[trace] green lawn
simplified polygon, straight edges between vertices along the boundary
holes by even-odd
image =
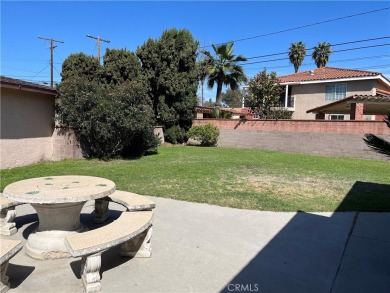
[[[66,160],[59,162],[49,162],[1,171],[1,191],[8,184],[20,180],[35,177],[63,175],[87,175],[108,178],[116,183],[117,189],[131,191],[141,194],[247,209],[278,211],[390,211],[390,166],[388,162],[314,156],[246,149],[206,148],[191,146],[160,146],[158,154],[131,160],[115,160],[107,162],[96,160]]]

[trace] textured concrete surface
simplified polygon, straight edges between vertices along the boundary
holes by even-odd
[[[151,259],[123,258],[119,256],[120,247],[113,248],[102,254],[102,292],[370,292],[390,292],[390,265],[389,252],[390,244],[389,213],[374,214],[366,213],[280,213],[242,210],[150,197],[156,204],[152,242],[153,251]],[[79,272],[80,258],[75,258],[39,261],[28,257],[23,250],[10,260],[9,273],[11,284],[10,292],[82,292],[82,284]],[[29,205],[17,206],[18,215],[16,222],[19,229],[17,234],[0,238],[27,240],[27,236],[37,225],[37,216]],[[88,202],[82,211],[81,221],[91,228],[98,227],[93,221],[93,202]],[[110,220],[119,216],[117,211],[125,208],[110,202]]]

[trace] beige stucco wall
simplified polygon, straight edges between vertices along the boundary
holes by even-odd
[[[331,83],[317,83],[315,84],[290,85],[291,89],[291,93],[295,98],[295,110],[293,114],[293,119],[315,119],[315,114],[310,113],[306,113],[307,110],[312,109],[335,101],[325,101],[325,89],[326,85]],[[374,86],[374,80],[366,80],[362,81],[353,81],[347,82],[347,97],[352,95],[359,94],[374,94],[373,90]],[[346,119],[349,119],[348,115],[346,115]]]
[[[54,96],[45,94],[5,88],[1,88],[0,104],[1,118],[0,145],[1,149],[0,168],[3,169],[27,165],[41,161],[52,159],[53,149],[52,137],[54,128]]]

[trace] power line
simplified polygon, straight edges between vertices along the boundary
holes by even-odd
[[[374,56],[369,56],[357,58],[343,59],[329,61],[328,64],[344,62],[350,62],[368,59],[374,59],[386,57],[390,57],[390,55],[376,55]],[[292,66],[290,65],[283,65],[281,66],[277,66],[267,67],[270,68],[289,68]],[[254,67],[250,68],[245,68],[248,70],[252,70],[263,69],[260,67]],[[299,67],[304,67],[311,66],[313,65],[308,63],[304,63]],[[246,64],[245,64],[241,66],[246,66]]]
[[[46,40],[50,42],[50,74],[51,72],[50,78],[51,82],[50,84],[52,89],[53,87],[53,50],[58,46],[53,46],[54,41],[55,42],[60,43],[65,43],[62,41],[55,40],[52,38],[48,38],[40,37],[38,36],[39,40],[40,39]]]
[[[390,38],[390,36],[383,36],[385,37],[380,37],[368,39],[351,41],[342,43],[335,44],[331,44],[332,47],[340,46],[343,45],[357,43],[362,42],[366,42],[376,40],[378,40]],[[264,55],[255,56],[246,58],[247,60],[273,56],[282,55],[288,54],[289,52],[288,51],[286,52],[275,53]],[[310,47],[312,48],[308,48],[307,50],[312,50],[316,47]]]
[[[355,14],[336,18],[323,21],[309,24],[291,28],[286,29],[274,32],[264,34],[245,38],[230,41],[221,43],[215,44],[217,46],[223,44],[225,44],[231,42],[239,42],[253,39],[268,36],[282,33],[300,29],[318,25],[328,23],[345,19],[359,16],[378,12],[390,9],[390,7],[387,7],[370,11]],[[210,45],[202,47],[202,48],[211,47],[211,45]]]
[[[50,65],[46,65],[44,68],[35,75],[31,78],[33,79],[37,76],[49,66]],[[52,79],[51,80],[52,82]]]
[[[389,46],[390,44],[390,43],[386,43],[386,44],[373,45],[369,46],[359,47],[346,49],[333,51],[332,53],[335,53],[348,51],[364,49],[378,47],[385,46]],[[261,61],[251,62],[242,62],[241,65],[257,64],[261,63],[265,63],[269,62],[285,60],[289,60],[289,58],[287,57],[285,58],[281,58],[265,60]],[[306,57],[310,57],[312,55],[308,55],[307,53]]]

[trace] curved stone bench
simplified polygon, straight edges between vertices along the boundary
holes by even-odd
[[[0,284],[0,292],[3,293],[7,291],[8,291],[9,287],[10,287],[9,278],[6,274],[7,268],[8,268],[9,260],[14,256],[22,249],[23,245],[22,241],[17,240],[1,239],[0,252],[0,269],[1,273]]]
[[[65,245],[69,252],[74,257],[82,256],[81,276],[85,292],[97,292],[101,290],[100,276],[101,258],[101,253],[110,248],[122,244],[121,256],[127,256],[139,246],[139,240],[138,236],[142,234],[147,235],[151,229],[153,215],[153,211],[141,211],[132,213],[123,212],[118,219],[107,225],[97,229],[86,232],[73,234],[66,237],[65,241]],[[150,252],[151,247],[148,247]]]
[[[2,193],[0,193],[0,234],[3,235],[7,235],[7,236],[15,234],[17,231],[16,225],[14,222],[16,215],[15,207],[19,205],[24,204],[22,203],[13,201],[5,197],[4,197]]]
[[[136,194],[131,192],[116,190],[114,193],[107,197],[95,200],[95,214],[94,223],[102,223],[107,220],[109,214],[109,210],[108,208],[109,202],[114,202],[120,204],[125,207],[127,211],[142,211],[155,209],[156,205],[153,201],[142,195]]]
[[[125,207],[127,212],[149,211],[155,208],[156,206],[155,202],[142,195],[136,194],[131,192],[116,190],[114,193],[107,197],[95,200],[95,214],[94,223],[102,223],[107,220],[109,215],[109,211],[108,207],[110,202],[114,202],[119,204]],[[151,256],[151,240],[153,229],[152,231],[152,227],[146,233],[142,233],[134,239],[133,243],[138,243],[131,248],[121,253],[124,256],[142,258]]]

